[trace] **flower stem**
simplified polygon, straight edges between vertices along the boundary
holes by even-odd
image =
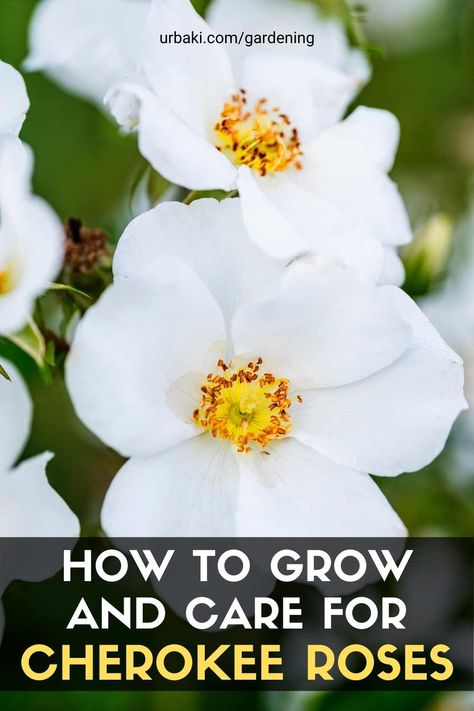
[[[188,205],[192,203],[196,198],[198,194],[198,191],[194,190],[190,192],[189,192],[183,200],[183,204]]]

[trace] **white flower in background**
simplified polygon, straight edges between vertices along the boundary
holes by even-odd
[[[374,42],[380,42],[383,47],[391,51],[406,52],[422,49],[436,44],[446,36],[450,23],[445,22],[446,12],[450,4],[449,0],[385,0],[364,0],[364,26],[370,40]]]
[[[50,207],[42,199],[30,193],[30,181],[33,160],[31,150],[18,139],[10,138],[0,142],[0,333],[7,334],[19,330],[27,321],[31,313],[35,299],[47,289],[59,270],[63,256],[63,231],[60,222]]]
[[[0,538],[37,538],[44,537],[65,538],[78,536],[80,528],[78,519],[63,500],[49,484],[46,474],[46,467],[53,455],[48,452],[35,456],[14,466],[28,438],[31,423],[32,409],[31,401],[23,380],[13,364],[3,362],[11,378],[10,382],[0,377]],[[51,562],[45,555],[43,560],[29,561],[25,559],[18,561],[18,566],[3,568],[0,578],[0,596],[8,583],[10,575],[15,576],[15,567],[17,568],[18,578],[36,580],[53,574],[55,570],[51,568]],[[0,600],[0,641],[3,635],[4,621],[3,608]]]
[[[119,471],[106,496],[101,522],[108,535],[171,536],[175,535],[358,536],[404,535],[404,527],[367,472],[388,476],[419,469],[433,459],[442,449],[454,419],[464,407],[462,362],[445,344],[409,297],[397,288],[370,285],[339,264],[317,267],[312,260],[299,260],[285,270],[277,288],[254,301],[228,304],[233,294],[244,294],[247,275],[242,258],[233,262],[237,243],[244,256],[252,248],[239,224],[234,201],[199,201],[188,207],[174,205],[158,206],[142,225],[147,247],[143,249],[137,229],[131,226],[119,243],[114,282],[80,322],[66,366],[66,380],[76,411],[85,424],[107,444],[131,459]],[[220,268],[213,255],[223,253],[228,234],[233,234],[228,261]],[[221,212],[217,229],[208,229],[212,211]],[[186,211],[191,239],[184,240]],[[206,266],[207,255],[212,255],[213,270]],[[192,225],[204,228],[199,239]],[[174,245],[161,257],[164,244]],[[228,228],[221,221],[227,212]]]
[[[102,106],[105,93],[114,82],[136,73],[139,61],[141,41],[152,0],[41,0],[32,14],[29,31],[29,54],[24,63],[25,68],[31,71],[44,71],[55,81],[67,90]],[[245,0],[238,2],[213,2],[208,10],[209,20],[215,31],[222,32],[242,30],[249,32],[288,31],[311,32],[317,35],[317,42],[311,50],[313,56],[322,62],[362,79],[367,78],[370,70],[363,54],[350,48],[342,24],[334,19],[328,19],[307,3],[296,0]],[[279,52],[299,54],[302,48],[294,45],[279,46]],[[239,56],[243,50],[236,45],[229,47],[229,51]],[[265,45],[258,48],[265,50]]]
[[[405,207],[394,184],[387,176],[395,154],[399,132],[397,121],[389,112],[359,107],[347,120],[338,123],[365,77],[321,63],[307,47],[306,53],[260,52],[251,49],[240,58],[233,54],[234,68],[228,51],[221,44],[171,44],[159,40],[168,34],[196,32],[208,37],[211,29],[186,0],[154,0],[147,25],[141,62],[143,78],[117,84],[108,93],[106,100],[117,121],[126,129],[138,129],[139,149],[155,168],[170,181],[193,190],[222,189],[239,191],[245,221],[254,242],[274,256],[288,259],[308,251],[318,254],[321,234],[327,235],[334,257],[347,259],[347,231],[353,231],[353,241],[374,252],[371,262],[377,262],[376,279],[400,283],[404,272],[393,248],[412,239]],[[363,62],[349,62],[350,70]],[[365,269],[363,258],[358,260],[361,270]]]
[[[470,408],[459,420],[454,431],[454,451],[457,457],[457,466],[453,468],[453,475],[461,475],[461,482],[472,481],[474,477],[474,248],[472,244],[472,238],[474,227],[474,208],[460,229],[460,236],[464,237],[465,247],[453,262],[450,274],[440,291],[424,298],[421,304],[423,310],[432,321],[449,344],[461,354],[464,360],[466,383],[466,395]]]
[[[2,98],[2,102],[0,108],[0,138],[10,135],[18,135],[27,113],[29,106],[29,100],[24,82],[20,74],[10,65],[0,60],[0,90]]]
[[[237,75],[246,57],[250,54],[266,53],[297,57],[308,60],[308,45],[292,43],[280,44],[260,44],[255,42],[251,47],[247,46],[246,36],[267,34],[295,34],[314,35],[314,46],[310,48],[311,58],[354,77],[359,85],[370,78],[371,68],[364,53],[350,46],[344,26],[336,17],[329,17],[320,11],[315,4],[304,0],[241,0],[237,3],[233,0],[212,0],[206,12],[206,18],[214,33],[244,35],[244,41],[240,44],[227,44],[227,48]]]
[[[139,49],[149,7],[149,0],[43,0],[37,6],[32,17],[29,33],[29,54],[24,64],[26,69],[32,71],[43,71],[65,89],[103,106],[103,97],[110,85],[124,76],[135,73],[139,57]]]
[[[30,184],[33,162],[32,151],[16,137],[28,108],[28,100],[22,76],[12,67],[0,62],[0,91],[2,98],[0,109],[0,127],[4,130],[0,135],[0,334],[9,334],[22,328],[29,318],[35,299],[45,291],[58,272],[63,258],[63,229],[52,209],[40,198],[31,194]]]
[[[79,523],[77,518],[62,499],[49,484],[45,471],[47,464],[53,455],[48,452],[33,457],[14,466],[24,447],[30,431],[32,411],[31,401],[24,382],[12,363],[7,363],[6,367],[11,378],[11,382],[0,377],[0,537],[76,537],[79,533]]]

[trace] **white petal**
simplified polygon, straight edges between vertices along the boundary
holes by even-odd
[[[395,248],[388,246],[384,246],[383,250],[384,252],[384,268],[379,280],[379,284],[384,285],[388,285],[401,286],[405,280],[405,270],[404,265]]]
[[[402,523],[378,488],[368,475],[335,465],[309,448],[289,437],[271,445],[269,455],[242,456],[238,459],[241,474],[237,524],[237,536],[313,537],[381,537],[404,536],[406,532]]]
[[[357,82],[361,89],[370,79],[372,74],[372,69],[365,51],[352,47],[349,53],[349,58],[344,64],[344,70],[350,74]],[[344,29],[343,32],[346,39],[347,39],[345,31]]]
[[[318,163],[317,168],[312,174],[305,186],[321,199],[326,200],[345,213],[346,217],[352,219],[354,225],[360,230],[388,245],[401,245],[409,243],[413,238],[405,206],[395,183],[381,171],[365,169],[359,172],[348,165],[345,173],[337,173],[330,164]]]
[[[174,381],[190,372],[208,372],[206,359],[209,349],[225,339],[224,321],[215,301],[204,285],[187,266],[170,258],[151,264],[149,270],[133,278],[119,280],[109,287],[96,305],[90,308],[78,326],[66,367],[67,384],[77,413],[84,423],[107,444],[126,456],[147,456],[195,434],[197,428],[173,415],[167,400],[167,391]]]
[[[228,321],[240,304],[247,300],[263,296],[276,285],[285,265],[265,255],[250,241],[242,219],[240,199],[219,201],[212,199],[200,199],[188,206],[172,202],[163,203],[132,221],[120,239],[114,257],[114,276],[127,278],[138,274],[156,260],[169,256],[178,257],[188,264],[210,289]]]
[[[0,61],[0,93],[1,97],[0,116],[0,137],[6,135],[17,135],[19,132],[24,121],[29,105],[29,101],[24,81],[20,73],[7,63]]]
[[[13,364],[0,356],[0,363],[11,378],[11,382],[0,376],[0,471],[6,471],[12,466],[24,447],[29,434],[32,416],[32,405],[28,391],[21,376]]]
[[[296,127],[304,146],[305,142],[313,140],[321,131],[340,120],[358,88],[358,82],[351,77],[318,61],[296,57],[281,57],[277,55],[252,54],[243,61],[242,77],[241,84],[248,92],[249,105],[262,98],[268,99],[270,107],[277,107],[289,116],[292,126]]]
[[[430,463],[442,450],[454,421],[464,407],[462,362],[444,342],[411,299],[400,290],[393,287],[381,287],[388,301],[411,326],[413,332],[411,345],[399,359],[383,370],[364,380],[345,387],[319,390],[303,393],[303,404],[294,411],[292,434],[325,456],[342,465],[379,475],[392,476],[408,471],[415,471]]]
[[[322,160],[332,160],[339,169],[343,170],[347,162],[364,164],[367,162],[385,172],[391,171],[400,139],[400,129],[398,120],[393,114],[385,110],[370,108],[361,105],[343,121],[324,132],[318,137],[314,150]]]
[[[13,470],[0,474],[0,536],[5,537],[29,537],[33,538],[42,537],[76,537],[79,533],[80,528],[78,519],[63,500],[50,485],[45,472],[47,463],[54,456],[49,453],[44,453],[23,462]]]
[[[67,90],[101,105],[107,89],[115,82],[135,72],[138,63],[146,19],[149,9],[149,0],[61,0],[43,0],[36,7],[29,26],[29,54],[23,65],[30,71],[42,70]]]
[[[4,209],[8,209],[8,203],[29,194],[31,187],[31,180],[34,160],[31,148],[24,143],[17,137],[12,136],[3,139],[0,144],[0,199],[6,207],[2,207],[2,221]]]
[[[340,210],[362,230],[385,244],[396,245],[405,244],[411,241],[412,235],[406,208],[396,186],[385,173],[385,167],[389,162],[394,141],[394,126],[390,120],[387,121],[387,131],[378,131],[378,123],[385,123],[386,116],[382,121],[375,121],[376,127],[374,131],[374,149],[370,149],[364,135],[356,131],[344,131],[345,137],[349,132],[349,138],[339,143],[338,134],[340,125],[328,130],[304,149],[304,168],[298,176],[301,185],[319,198],[329,201]]]
[[[239,169],[237,186],[241,200],[243,218],[247,229],[251,238],[261,249],[277,259],[290,259],[306,250],[307,243],[303,235],[298,231],[298,226],[286,218],[278,206],[274,204],[262,188],[262,181],[258,181],[252,172],[248,167],[244,166]],[[268,180],[279,180],[272,176],[268,176]]]
[[[192,129],[160,99],[142,85],[131,83],[125,83],[114,86],[107,95],[105,100],[118,123],[128,129],[137,127],[140,152],[151,164],[160,173],[169,181],[193,190],[205,190],[220,189],[229,191],[235,188],[237,173],[236,169],[224,155],[216,149],[214,145]]]
[[[210,31],[208,26],[195,10],[189,0],[153,0],[147,26],[142,63],[147,78],[156,93],[182,120],[203,136],[207,136],[220,115],[225,101],[229,99],[236,88],[233,79],[230,61],[224,46],[216,43],[207,43],[206,39]],[[203,42],[198,44],[167,42],[162,40],[175,33],[182,35],[202,34]]]
[[[327,18],[308,2],[293,0],[238,0],[213,0],[207,12],[208,21],[214,31],[223,34],[241,33],[258,35],[271,33],[291,35],[299,34],[314,35],[314,47],[289,41],[282,44],[256,44],[252,47],[234,43],[228,45],[228,50],[232,58],[237,73],[243,58],[247,55],[262,52],[287,56],[295,56],[307,59],[310,57],[330,66],[351,74],[362,82],[367,80],[370,73],[369,65],[363,53],[350,48],[342,22]]]
[[[12,138],[5,140],[0,147],[0,211],[1,215],[0,232],[2,239],[0,254],[0,268],[13,270],[15,284],[11,291],[0,297],[0,333],[10,333],[23,327],[31,312],[34,300],[47,289],[59,270],[63,259],[64,247],[64,235],[62,226],[52,209],[40,198],[32,195],[30,191],[30,182],[33,160],[31,150],[18,139]]]
[[[464,260],[462,265],[458,262],[441,288],[432,292],[420,300],[420,306],[425,315],[451,347],[459,351],[466,359],[465,368],[474,367],[472,344],[472,334],[474,327],[474,281],[472,277],[474,266],[471,255],[460,252],[459,256]],[[468,230],[471,224],[467,224]]]
[[[246,186],[241,191],[243,212],[251,238],[266,252],[290,260],[304,253],[309,253],[322,262],[335,259],[355,270],[363,278],[375,283],[380,277],[384,263],[383,249],[378,241],[357,229],[345,216],[343,212],[333,206],[330,202],[319,199],[292,180],[293,171],[277,176],[256,177],[247,175],[242,181],[239,177],[239,184]]]
[[[233,325],[233,340],[236,353],[253,354],[278,365],[276,376],[289,378],[294,386],[324,387],[354,382],[386,367],[402,354],[410,341],[410,330],[386,298],[384,291],[358,280],[351,271],[334,264],[324,268],[318,268],[312,263],[298,261],[288,268],[279,291],[273,298],[246,305],[237,312]]]
[[[116,475],[106,495],[101,516],[102,527],[109,536],[179,537],[224,536],[234,535],[234,518],[238,485],[238,469],[230,445],[220,440],[214,440],[210,435],[204,434],[187,442],[182,443],[154,457],[146,459],[132,458]]]
[[[34,296],[26,291],[18,289],[17,290],[0,297],[0,332],[7,335],[19,331],[26,325],[34,307]]]

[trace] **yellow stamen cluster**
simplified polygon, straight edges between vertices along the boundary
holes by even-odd
[[[229,101],[225,103],[219,120],[214,127],[218,140],[216,147],[238,165],[246,165],[264,176],[268,173],[282,171],[294,164],[297,169],[301,169],[302,165],[299,159],[302,153],[297,129],[291,126],[291,122],[288,116],[280,111],[279,107],[267,108],[267,99],[260,99],[252,110],[248,110],[245,90],[241,89]]]
[[[250,452],[252,443],[264,448],[272,441],[286,436],[291,430],[292,424],[288,411],[292,403],[288,396],[289,381],[283,378],[276,378],[272,373],[261,373],[262,358],[258,358],[255,362],[251,362],[245,367],[235,370],[220,360],[216,363],[221,373],[209,373],[204,384],[201,388],[202,396],[200,406],[193,412],[193,419],[199,426],[211,433],[213,437],[229,440],[236,448],[238,452]]]

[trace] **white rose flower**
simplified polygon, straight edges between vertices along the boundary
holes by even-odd
[[[113,83],[137,71],[140,55],[140,45],[152,0],[41,0],[33,13],[29,30],[29,54],[24,63],[25,68],[31,71],[43,71],[65,89],[102,106],[104,94]],[[368,78],[370,70],[363,53],[350,49],[341,23],[334,19],[328,19],[304,2],[293,0],[246,0],[237,4],[232,2],[213,2],[208,12],[211,25],[218,32],[235,32],[237,26],[248,32],[289,31],[311,32],[317,35],[317,42],[311,51],[313,55],[322,62],[351,73],[362,80]],[[298,53],[298,46],[280,46],[279,51]],[[240,47],[230,46],[230,51],[240,55]],[[242,14],[246,23],[242,25]]]
[[[0,333],[9,334],[22,328],[29,318],[35,299],[47,289],[59,270],[63,257],[63,229],[52,209],[40,198],[31,194],[30,184],[33,162],[32,150],[15,136],[22,124],[28,107],[28,99],[22,76],[12,67],[0,62],[0,91],[3,98],[0,110]]]
[[[83,422],[107,444],[129,458],[115,478],[107,494],[102,513],[102,525],[110,536],[377,536],[404,535],[404,527],[367,472],[388,476],[422,468],[441,451],[454,419],[464,407],[462,363],[437,334],[410,298],[396,287],[377,287],[359,279],[351,270],[334,263],[318,267],[312,260],[298,260],[285,270],[277,286],[270,290],[262,265],[263,292],[258,299],[258,282],[253,289],[254,302],[245,300],[253,258],[244,261],[250,247],[233,201],[205,201],[188,206],[160,205],[141,222],[143,244],[133,226],[119,243],[114,282],[80,322],[66,366],[66,380],[76,411]],[[229,244],[229,254],[220,267],[216,256],[224,253]],[[220,214],[213,229],[212,211]]]
[[[33,159],[31,150],[18,139],[13,137],[0,141],[0,333],[7,334],[19,330],[28,321],[35,299],[45,291],[60,269],[63,257],[63,229],[57,217],[47,203],[40,198],[31,194],[30,187]]]
[[[207,22],[215,33],[244,35],[244,41],[240,44],[228,44],[227,46],[235,71],[239,73],[241,64],[249,54],[264,53],[291,56],[308,59],[308,44],[286,43],[260,43],[253,38],[257,36],[268,35],[274,32],[278,34],[300,34],[314,36],[314,45],[310,49],[311,57],[353,77],[359,85],[365,82],[370,78],[371,70],[368,60],[363,52],[350,46],[344,26],[336,17],[328,17],[313,4],[305,0],[239,0],[238,4],[232,0],[212,0],[206,12]]]
[[[46,466],[53,456],[48,452],[35,456],[14,466],[25,445],[30,430],[32,411],[31,401],[25,385],[19,373],[11,363],[4,363],[12,380],[10,382],[0,377],[0,538],[31,538],[50,537],[59,538],[78,537],[80,529],[79,520],[64,501],[49,484],[46,474]],[[17,565],[3,570],[0,579],[0,596],[12,577],[35,580],[51,575],[56,571],[51,569],[52,555],[50,560],[45,556],[43,561],[20,560]],[[5,621],[0,598],[0,641],[2,637]]]
[[[25,445],[30,430],[32,411],[31,401],[24,382],[12,363],[6,365],[12,382],[0,377],[0,537],[76,537],[79,533],[79,523],[77,518],[62,499],[49,484],[45,471],[47,464],[53,456],[49,451],[33,457],[14,466]]]
[[[456,466],[447,469],[449,476],[461,485],[472,482],[474,475],[473,457],[474,453],[474,286],[474,249],[472,245],[472,235],[474,227],[474,206],[471,206],[470,213],[461,225],[459,236],[464,239],[464,247],[453,261],[451,273],[440,290],[424,298],[421,303],[422,310],[432,321],[448,343],[462,355],[465,365],[466,387],[466,397],[470,408],[459,420],[454,431],[453,441]]]
[[[232,57],[224,46],[209,42],[211,29],[187,0],[153,0],[141,58],[142,78],[113,85],[105,98],[116,120],[128,130],[137,129],[140,150],[155,168],[170,181],[193,190],[239,190],[245,222],[255,243],[275,257],[290,259],[303,252],[319,252],[318,232],[327,234],[334,255],[344,259],[348,241],[338,236],[352,229],[355,241],[370,245],[374,253],[385,269],[379,280],[400,283],[404,273],[394,248],[412,239],[405,208],[395,185],[387,176],[394,159],[399,133],[396,117],[384,111],[360,107],[345,121],[339,122],[347,106],[360,87],[362,78],[352,70],[357,63],[347,62],[339,69],[320,62],[308,47],[304,53],[250,51]],[[173,44],[167,35],[193,33],[208,40],[205,44]]]
[[[0,109],[0,137],[11,135],[18,135],[27,113],[29,106],[29,100],[24,82],[20,74],[10,65],[0,60],[0,90],[2,98],[2,103]]]
[[[149,7],[149,0],[44,0],[37,5],[33,14],[29,31],[29,54],[24,63],[26,69],[32,71],[43,70],[64,89],[103,106],[104,94],[113,82],[136,71],[139,55],[139,49]]]

